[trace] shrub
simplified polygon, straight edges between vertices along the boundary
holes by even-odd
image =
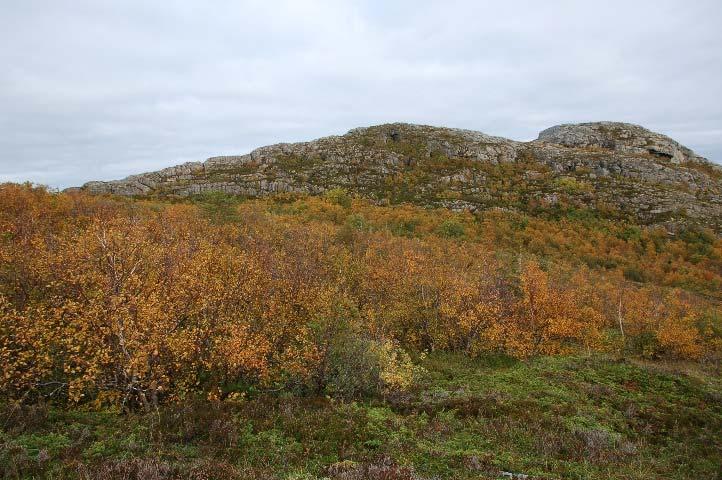
[[[347,217],[345,224],[351,228],[358,231],[364,231],[369,229],[369,224],[363,216],[359,214],[352,214]]]
[[[395,393],[400,393],[409,390],[417,384],[425,371],[422,367],[414,364],[409,354],[393,342],[387,340],[373,345],[377,357],[380,370],[379,378],[381,386],[381,391],[386,394]]]
[[[319,384],[327,394],[337,397],[346,398],[364,397],[380,394],[389,394],[409,390],[418,382],[423,372],[422,367],[415,365],[408,353],[396,344],[388,340],[376,341],[347,326],[335,330],[332,334],[325,359],[322,363]]]
[[[392,223],[389,228],[392,234],[397,236],[408,237],[410,238],[415,236],[417,227],[419,222],[415,220],[403,220],[396,222]]]
[[[561,191],[570,194],[574,194],[588,192],[592,190],[592,186],[588,183],[577,179],[573,177],[563,176],[565,177],[560,177],[554,181],[554,185]]]
[[[347,209],[351,207],[351,197],[345,189],[341,188],[335,188],[328,190],[325,194],[325,198],[332,203],[339,205]]]
[[[208,191],[196,196],[194,200],[201,208],[204,215],[213,223],[220,224],[239,221],[239,217],[237,207],[241,201],[240,197],[219,191]]]
[[[455,220],[451,219],[447,219],[439,225],[436,231],[439,236],[446,238],[462,238],[465,234],[465,229],[463,225],[459,222]]]
[[[617,237],[624,240],[628,242],[639,242],[642,237],[642,231],[640,227],[636,226],[629,226],[621,232],[617,234]]]
[[[372,347],[373,342],[365,338],[349,335],[344,335],[335,339],[329,353],[328,366],[326,377],[323,381],[327,393],[335,397],[350,398],[375,395],[379,389],[380,368],[379,360]]]
[[[630,266],[625,269],[623,273],[625,279],[636,282],[641,283],[645,283],[646,279],[645,273],[640,269],[634,266]]]
[[[711,254],[715,240],[715,235],[713,231],[699,227],[687,227],[679,233],[679,238],[688,244],[690,250],[701,256],[707,256]]]

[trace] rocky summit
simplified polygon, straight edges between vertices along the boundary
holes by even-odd
[[[130,196],[185,197],[212,191],[248,196],[258,196],[281,193],[318,194],[333,188],[342,188],[380,203],[412,203],[425,206],[475,211],[492,208],[501,208],[532,212],[563,209],[592,210],[610,217],[631,218],[642,224],[662,224],[673,230],[676,226],[694,224],[722,232],[722,168],[668,137],[631,124],[610,122],[558,125],[542,131],[535,141],[520,142],[466,130],[397,123],[353,129],[346,134],[293,144],[284,143],[259,148],[245,155],[213,157],[203,162],[191,162],[154,172],[135,175],[116,181],[87,183],[81,188],[94,193]]]

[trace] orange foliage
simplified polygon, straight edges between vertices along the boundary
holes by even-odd
[[[249,202],[238,207],[238,222],[223,223],[206,219],[203,210],[191,205],[156,204],[94,197],[79,193],[55,194],[31,186],[0,185],[0,337],[1,391],[12,396],[43,395],[67,400],[144,406],[198,392],[215,396],[240,383],[264,388],[315,383],[329,360],[330,338],[342,331],[337,325],[351,325],[349,332],[372,339],[375,345],[400,345],[415,350],[459,350],[475,356],[485,351],[501,351],[521,357],[606,349],[605,334],[618,331],[627,349],[647,355],[699,358],[708,350],[698,330],[699,308],[676,291],[663,295],[659,289],[641,288],[621,278],[559,264],[546,270],[533,260],[519,262],[494,249],[494,243],[441,238],[432,234],[445,219],[407,207],[396,210],[354,205],[351,211],[326,199],[309,199],[302,205],[284,204],[269,214],[267,201]],[[405,355],[394,350],[386,355],[396,363],[382,371],[395,379],[411,367]],[[563,249],[576,248],[568,241],[551,235],[541,243]],[[469,215],[461,219],[466,232],[475,228]],[[395,223],[387,229],[366,228],[379,222]],[[400,224],[403,236],[392,234]]]
[[[542,354],[552,354],[567,353],[576,349],[578,345],[584,345],[587,349],[596,344],[599,337],[599,329],[602,323],[601,316],[585,296],[582,288],[576,293],[553,285],[547,272],[543,271],[537,263],[531,262],[524,265],[520,276],[521,298],[516,304],[515,313],[507,323],[506,340],[510,349],[522,356]]]

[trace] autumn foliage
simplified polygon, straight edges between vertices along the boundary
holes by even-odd
[[[493,241],[509,224],[483,230],[486,221],[466,217],[438,219],[412,207],[384,208],[361,203],[337,193],[326,198],[260,200],[241,203],[155,203],[95,197],[80,193],[53,194],[42,188],[7,184],[0,189],[0,390],[13,397],[45,396],[62,401],[146,407],[199,392],[212,398],[239,395],[251,389],[272,390],[285,389],[355,395],[374,391],[389,393],[410,387],[420,372],[411,358],[425,351],[452,350],[474,355],[495,350],[520,357],[599,351],[691,359],[712,358],[720,348],[713,324],[703,321],[715,315],[714,304],[683,291],[630,281],[620,271],[592,269],[580,262],[564,262],[531,246],[509,248],[508,240]],[[707,274],[713,282],[719,273],[708,267]],[[585,245],[564,247],[579,252]],[[472,235],[473,227],[487,233]]]

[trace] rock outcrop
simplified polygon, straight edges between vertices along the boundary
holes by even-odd
[[[543,131],[535,141],[519,142],[472,131],[405,124],[391,124],[354,129],[342,136],[327,137],[308,142],[267,146],[239,156],[212,157],[204,162],[192,162],[115,181],[86,183],[82,188],[92,193],[134,196],[187,196],[211,191],[250,196],[259,196],[285,192],[319,194],[331,188],[340,187],[379,202],[410,202],[422,205],[474,210],[498,207],[527,211],[561,208],[594,209],[607,215],[632,217],[639,223],[675,225],[694,223],[722,232],[722,168],[699,156],[670,138],[635,125],[608,122],[556,126]]]
[[[650,131],[638,125],[610,122],[595,122],[597,123],[569,124],[555,126],[540,132],[538,139],[547,142],[572,147],[599,147],[620,153],[635,154],[650,154],[670,161],[675,164],[705,161],[705,159],[696,155],[689,149],[681,145],[669,137]]]

